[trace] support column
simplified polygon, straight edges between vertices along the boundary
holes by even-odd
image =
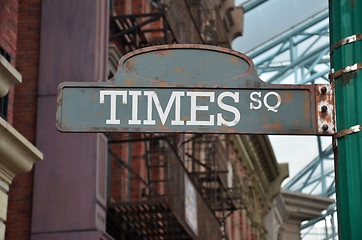
[[[353,0],[335,1],[329,0],[330,14],[331,60],[332,75],[331,73],[332,80],[335,84],[336,118],[338,132],[335,136],[338,146],[335,147],[335,167],[337,206],[339,229],[339,238],[352,240],[361,238],[362,234],[362,229],[360,225],[362,219],[362,134],[359,130],[362,123],[362,74],[359,72],[362,65],[362,41],[360,41],[362,30],[362,0]]]
[[[38,146],[44,153],[46,160],[35,169],[34,178],[34,188],[31,239],[36,240],[50,239],[57,240],[88,240],[109,239],[106,234],[107,146],[107,140],[103,134],[71,134],[57,132],[55,125],[56,101],[57,88],[60,83],[65,81],[84,82],[97,82],[106,80],[107,72],[108,31],[109,9],[108,1],[92,0],[79,0],[75,1],[63,0],[42,0],[41,33],[37,117],[36,140]]]

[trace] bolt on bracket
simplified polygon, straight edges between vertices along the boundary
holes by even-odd
[[[318,84],[315,91],[316,97],[316,102],[317,124],[317,131],[318,135],[330,135],[334,134],[336,130],[335,127],[335,115],[334,88],[334,84]]]

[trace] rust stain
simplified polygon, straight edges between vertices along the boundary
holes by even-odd
[[[351,80],[354,79],[358,78],[357,77],[357,73],[360,71],[358,69],[357,71],[350,73],[345,74],[341,76],[342,84],[344,86],[345,86],[349,85]]]
[[[169,130],[168,126],[167,125],[157,124],[157,128],[156,126],[155,129],[160,130]]]
[[[317,89],[316,99],[317,129],[318,133],[322,135],[329,135],[333,133],[335,131],[334,116],[333,112],[334,112],[333,86],[327,85],[320,85]],[[325,125],[329,127],[327,129],[323,129]],[[326,90],[322,91],[323,87]],[[345,75],[341,77],[343,78]]]
[[[134,61],[132,60],[127,60],[125,64],[125,67],[129,70],[135,70],[133,69],[134,67]]]
[[[132,86],[132,81],[133,83],[134,78],[127,78],[126,81],[126,86],[128,87]]]
[[[309,101],[305,101],[303,109],[304,111],[304,116],[307,122],[308,121],[310,120],[310,111],[311,111],[310,107],[309,103],[310,105]]]
[[[149,67],[150,70],[154,69],[151,67],[153,66]]]
[[[237,129],[229,128],[214,128],[214,131],[217,132],[221,132],[232,133],[236,133],[237,131]]]
[[[98,112],[97,115],[97,116],[101,116],[102,114]]]
[[[297,119],[295,123],[298,127],[300,125],[300,121],[298,120]]]
[[[62,121],[67,122],[69,121],[66,119]]]
[[[176,54],[176,50],[168,50],[168,55],[175,55]]]
[[[289,103],[293,102],[293,96],[291,92],[287,92],[286,94],[285,92],[285,98],[283,98],[284,101],[282,102]]]
[[[164,61],[159,62],[162,64],[164,64]]]
[[[74,126],[72,127],[68,127],[65,129],[79,129],[79,127]]]
[[[263,128],[266,129],[275,129],[277,130],[282,129],[282,125],[281,123],[278,123],[274,124],[267,124],[263,125]]]
[[[180,67],[176,67],[174,71],[179,73],[183,73],[183,71]]]
[[[158,51],[154,51],[154,54],[164,56],[164,57],[168,56],[168,51],[166,50],[162,50]]]
[[[61,104],[62,99],[63,89],[61,89],[58,91],[57,98],[57,107],[61,107],[61,106],[62,102]]]
[[[156,86],[163,87],[168,87],[169,85],[170,84],[166,81],[160,81],[160,83]]]
[[[241,63],[237,61],[239,60],[237,58],[233,56],[233,57],[230,58],[230,62],[235,64],[239,63],[239,64]]]

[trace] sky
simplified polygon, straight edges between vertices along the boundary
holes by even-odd
[[[317,14],[313,11],[319,12],[329,6],[325,0],[288,0],[289,6],[282,0],[270,0],[260,5],[258,9],[254,9],[244,15],[244,31],[242,36],[234,40],[232,45],[234,49],[243,53],[243,49],[252,49],[253,44],[256,45],[253,39],[262,40],[276,34],[271,30],[281,31],[288,28],[289,24],[295,25],[310,15]],[[270,141],[274,151],[276,158],[279,163],[289,163],[289,173],[290,177],[283,182],[283,186],[293,177],[297,174],[307,165],[318,156],[318,145],[316,136],[269,136]],[[323,150],[331,144],[331,137],[323,137],[322,142]],[[236,7],[250,0],[235,0]],[[275,12],[285,12],[281,15],[275,15]],[[309,8],[311,2],[316,8]],[[267,8],[267,12],[263,11]],[[280,9],[278,8],[284,6]],[[259,30],[264,29],[264,31]]]
[[[279,163],[288,163],[289,167],[289,175],[290,177],[283,181],[283,186],[293,177],[297,174],[307,165],[318,156],[318,145],[316,136],[283,136],[269,136],[270,141],[274,151],[276,158]],[[322,137],[322,149],[324,150],[330,145],[332,141],[331,137]]]

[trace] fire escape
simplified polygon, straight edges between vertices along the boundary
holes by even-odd
[[[124,134],[109,135],[109,198],[107,217],[107,232],[115,239],[222,239],[228,239],[225,228],[225,220],[238,206],[237,201],[238,197],[237,190],[232,188],[231,183],[233,179],[228,168],[227,155],[218,137],[211,135],[195,135],[187,140],[181,140],[185,136],[165,135],[160,136],[140,135],[138,139],[131,135],[126,138]],[[197,212],[196,233],[186,216],[188,211],[186,204],[187,188],[184,183],[185,178],[191,181],[195,189],[196,207],[192,210]],[[206,238],[199,236],[202,229],[221,229],[213,232]]]
[[[165,11],[155,4],[154,4],[150,13],[134,14],[129,14],[114,16],[110,16],[110,27],[111,33],[110,40],[111,42],[115,41],[123,54],[130,52],[136,49],[155,45],[176,43],[175,37],[172,32],[169,26],[165,15]]]
[[[170,186],[174,181],[170,175],[170,164],[176,172],[182,171],[182,167],[179,163],[177,156],[170,146],[169,138],[140,138],[136,139],[109,139],[109,149],[110,163],[113,169],[109,175],[112,187],[116,188],[110,192],[110,203],[108,204],[107,223],[107,231],[116,239],[133,239],[192,239],[177,218],[173,211],[180,211],[173,203],[172,197],[179,194],[182,186]],[[127,155],[127,160],[121,157]],[[136,147],[138,151],[131,151]]]
[[[194,136],[180,145],[184,146],[186,158],[185,166],[197,185],[202,196],[208,204],[219,221],[222,231],[225,227],[225,220],[234,210],[238,209],[241,194],[238,189],[233,187],[237,181],[233,175],[232,165],[228,159],[226,150],[222,143],[221,138],[224,136],[199,134]],[[225,234],[225,230],[221,232]]]

